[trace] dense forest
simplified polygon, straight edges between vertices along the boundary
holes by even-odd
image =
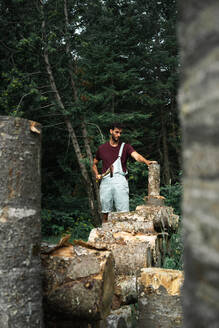
[[[98,188],[91,171],[92,159],[99,144],[107,140],[110,123],[119,120],[125,127],[122,139],[130,143],[138,152],[148,159],[158,161],[161,166],[161,192],[166,198],[167,204],[175,207],[176,214],[180,214],[179,202],[181,193],[180,177],[181,173],[181,134],[176,100],[179,75],[178,47],[176,32],[177,9],[175,0],[61,0],[35,0],[31,1],[23,0],[2,0],[0,4],[0,27],[1,31],[0,50],[1,61],[0,100],[0,115],[18,116],[39,122],[42,126],[42,205],[43,235],[58,234],[73,229],[76,237],[86,235],[92,225],[97,226],[99,222],[97,196]],[[128,165],[131,209],[144,202],[143,198],[147,193],[147,169],[144,165],[131,160]]]

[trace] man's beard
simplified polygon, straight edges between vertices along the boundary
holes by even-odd
[[[112,133],[112,140],[117,143],[119,141],[119,137],[116,138]]]

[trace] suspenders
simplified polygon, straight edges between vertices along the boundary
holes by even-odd
[[[120,147],[118,158],[119,156],[121,158],[123,150],[125,143],[123,142]]]

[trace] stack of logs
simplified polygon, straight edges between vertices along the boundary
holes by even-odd
[[[167,243],[171,233],[177,230],[179,218],[173,213],[173,209],[164,205],[164,198],[159,195],[160,183],[160,168],[158,164],[152,164],[149,169],[148,194],[145,205],[138,206],[134,212],[120,213],[110,213],[108,222],[103,224],[101,228],[95,228],[91,232],[87,243],[80,241],[75,241],[75,245],[70,244],[66,238],[60,241],[59,245],[52,247],[42,246],[42,260],[44,271],[44,302],[46,327],[58,327],[62,328],[73,327],[129,328],[134,327],[157,327],[168,328],[181,326],[182,317],[180,299],[180,290],[183,280],[183,273],[177,270],[160,269],[163,261],[163,242]],[[135,306],[138,302],[138,312]]]

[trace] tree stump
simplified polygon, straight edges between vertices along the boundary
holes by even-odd
[[[16,327],[23,328],[42,327],[41,277],[40,256],[39,258],[41,233],[40,216],[41,204],[41,150],[40,125],[34,122],[18,118],[0,116],[0,239],[1,243],[0,252],[0,328]]]

